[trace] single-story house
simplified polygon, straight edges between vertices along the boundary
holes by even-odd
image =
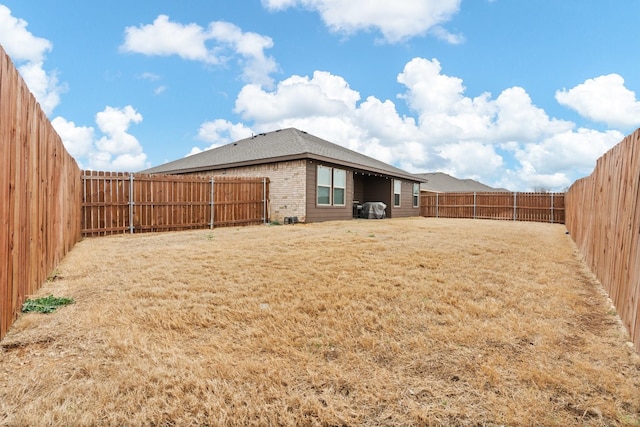
[[[444,192],[501,192],[506,192],[510,191],[503,188],[494,188],[472,179],[459,179],[442,172],[434,172],[430,173],[424,173],[414,174],[418,177],[424,180],[420,185],[422,191],[435,192],[441,193]]]
[[[283,222],[285,218],[295,218],[300,222],[312,222],[349,219],[358,216],[359,208],[366,202],[383,202],[386,206],[385,216],[389,218],[419,216],[420,183],[426,180],[398,168],[294,128],[287,128],[257,135],[142,171],[143,173],[182,174],[192,174],[214,176],[268,177],[270,181],[269,220]]]

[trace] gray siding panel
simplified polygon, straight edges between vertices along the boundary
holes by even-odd
[[[402,180],[401,193],[401,198],[400,207],[395,207],[391,205],[391,213],[390,217],[396,218],[418,216],[420,215],[419,202],[417,207],[413,207],[413,186],[414,182],[406,181]],[[391,193],[393,193],[393,188],[391,188]],[[387,214],[389,214],[389,209],[387,209]]]
[[[306,222],[316,222],[336,220],[346,220],[352,218],[353,184],[353,171],[340,166],[335,165],[328,163],[319,163],[315,161],[308,161],[307,166],[306,183],[307,187]],[[316,202],[317,198],[317,166],[320,165],[339,168],[347,171],[346,179],[345,200],[345,206],[318,206]]]

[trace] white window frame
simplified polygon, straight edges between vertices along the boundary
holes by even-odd
[[[401,205],[401,194],[402,182],[403,181],[394,179],[393,182],[394,187],[393,190],[394,197],[393,204],[394,202],[394,207],[400,207]],[[396,199],[396,195],[397,197],[397,202]]]
[[[317,169],[316,186],[316,204],[319,206],[332,206],[332,191],[333,193],[332,185],[332,181],[333,173],[332,168],[322,165],[318,165]],[[328,193],[329,199],[328,203],[320,203],[319,197],[320,191],[318,190],[322,187],[323,188],[328,188]],[[329,169],[329,184],[324,183],[320,183],[321,169]]]
[[[316,205],[324,207],[335,206],[339,206],[341,207],[346,206],[347,174],[347,170],[321,165],[317,165],[316,188]],[[320,187],[329,189],[329,203],[319,203],[319,191]],[[329,170],[330,183],[320,183],[321,169]],[[343,203],[335,203],[335,190],[342,190],[343,194]],[[342,174],[344,180],[344,184],[336,184],[336,175]]]
[[[419,207],[420,201],[420,184],[418,183],[414,183],[413,186],[413,207]]]
[[[332,194],[332,201],[334,206],[346,206],[346,179],[347,175],[346,170],[334,168],[332,175],[333,180],[332,185],[333,183]],[[336,203],[335,193],[336,189],[342,190],[342,203]],[[343,176],[343,182],[342,186],[337,183],[336,174],[339,174]]]

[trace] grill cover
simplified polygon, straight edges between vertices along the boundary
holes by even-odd
[[[361,217],[371,219],[382,219],[386,217],[386,211],[385,213],[386,205],[382,202],[365,202],[362,206]]]

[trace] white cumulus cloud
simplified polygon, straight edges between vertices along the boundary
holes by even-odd
[[[142,115],[137,112],[133,107],[129,106],[122,108],[116,108],[107,106],[103,111],[96,114],[96,123],[105,136],[101,137],[96,143],[98,149],[114,155],[125,154],[138,154],[142,151],[142,147],[134,136],[128,133],[128,130],[131,125],[142,121]]]
[[[292,76],[277,83],[272,90],[255,85],[246,85],[237,96],[235,110],[258,133],[293,126],[333,142],[412,172],[443,171],[459,178],[472,178],[493,186],[528,192],[536,188],[560,190],[591,171],[597,158],[623,138],[617,131],[600,132],[592,129],[578,128],[572,122],[551,117],[537,105],[523,87],[506,87],[496,98],[489,93],[468,96],[462,78],[444,74],[438,59],[412,58],[398,75],[397,81],[405,86],[395,101],[382,100],[370,95],[364,98],[343,77],[325,71],[315,71],[312,76]],[[201,125],[201,138],[218,145],[234,139],[230,131],[236,129],[249,130],[249,126],[216,120]],[[411,113],[408,116],[399,113],[397,102],[405,102]]]
[[[43,61],[46,53],[52,49],[51,42],[43,38],[37,37],[27,30],[28,23],[22,19],[17,18],[12,16],[10,9],[4,5],[0,4],[0,42],[7,53],[14,61],[24,61],[38,63]]]
[[[622,140],[624,136],[621,132],[612,130],[604,132],[583,128],[556,133],[539,141],[522,144],[514,150],[516,158],[523,164],[528,163],[537,173],[548,174],[559,171],[563,173],[578,172],[582,175],[589,175],[595,165],[595,160]]]
[[[107,106],[104,110],[96,114],[96,123],[103,136],[96,140],[94,127],[77,126],[72,122],[60,117],[53,119],[52,124],[62,139],[66,149],[76,160],[82,168],[97,170],[118,171],[135,171],[148,167],[147,156],[137,138],[128,132],[132,124],[140,123],[143,118],[132,106],[126,106],[122,108],[118,108]]]
[[[243,32],[237,25],[227,22],[219,21],[211,22],[206,29],[194,23],[184,24],[170,21],[168,15],[160,15],[150,24],[125,27],[125,39],[120,48],[120,52],[137,53],[152,56],[167,56],[176,55],[187,60],[198,61],[208,64],[221,64],[228,61],[229,57],[235,58],[243,68],[242,77],[244,81],[269,86],[274,82],[269,75],[278,70],[278,65],[272,57],[265,54],[265,50],[273,47],[273,40],[269,37],[251,32]]]
[[[484,180],[488,177],[487,171],[494,171],[499,169],[503,166],[504,160],[500,155],[496,153],[495,148],[492,144],[487,142],[465,141],[461,141],[442,145],[436,149],[442,157],[447,160],[446,164],[443,171],[458,176],[475,179]]]
[[[254,134],[251,129],[240,123],[235,123],[222,119],[216,119],[216,120],[205,122],[200,126],[198,133],[198,139],[210,143],[211,145],[204,149],[211,149],[231,142],[250,137]],[[188,155],[196,154],[204,150],[194,146]]]
[[[498,143],[513,139],[522,140],[533,140],[572,128],[574,124],[567,121],[549,118],[545,111],[534,105],[529,95],[523,88],[518,87],[506,88],[494,101],[489,93],[483,93],[475,97],[468,97],[462,79],[442,73],[442,67],[437,59],[429,60],[422,58],[415,58],[408,62],[398,77],[398,82],[406,86],[407,92],[399,96],[418,114],[420,128],[437,140],[484,140]]]
[[[346,81],[341,77],[332,75],[328,72],[316,71],[312,78],[305,76],[293,76],[279,83],[274,91],[266,91],[258,85],[246,85],[240,92],[236,100],[235,111],[241,114],[244,120],[276,121],[286,118],[299,117],[339,115],[348,110],[354,109],[359,96],[357,92],[350,89]]]
[[[564,89],[556,92],[556,101],[574,110],[584,117],[597,122],[601,122],[613,127],[618,127],[628,128],[640,126],[640,102],[633,91],[626,88],[623,77],[617,74],[609,74],[590,79],[568,90]]]
[[[164,56],[177,55],[184,59],[215,63],[221,62],[218,56],[207,48],[206,43],[208,36],[205,29],[196,24],[183,24],[170,22],[168,15],[159,15],[151,24],[125,28],[125,40],[120,49],[125,52],[141,53],[142,54]]]
[[[45,114],[50,115],[53,111],[61,102],[61,94],[67,91],[67,85],[59,83],[56,71],[48,72],[44,70],[42,62],[29,62],[18,67],[19,71],[30,91],[38,101]]]
[[[518,87],[513,87],[504,90],[495,101],[496,118],[493,124],[493,129],[498,140],[505,140],[536,141],[548,135],[552,135],[574,128],[574,123],[549,117],[543,109],[534,105],[531,98],[524,88]]]
[[[262,0],[263,5],[270,10],[281,10],[291,7],[299,6],[319,13],[326,25],[333,31],[347,34],[374,29],[380,31],[387,42],[394,43],[413,37],[427,34],[430,30],[437,37],[452,43],[459,43],[463,40],[462,36],[450,34],[440,25],[450,20],[459,11],[461,0],[397,0],[393,1],[383,0],[356,1],[352,0]]]
[[[69,121],[60,116],[53,119],[51,122],[55,130],[61,137],[65,147],[69,154],[75,158],[78,159],[88,156],[93,149],[94,137],[94,130],[92,127],[82,126],[77,126],[73,121]]]
[[[47,72],[44,68],[44,62],[46,55],[53,47],[51,42],[43,38],[37,37],[27,30],[28,22],[12,16],[11,10],[4,5],[0,4],[0,43],[18,68],[21,75],[28,87],[39,103],[45,114],[50,115],[60,102],[60,95],[67,90],[66,85],[59,83],[56,71]]]

